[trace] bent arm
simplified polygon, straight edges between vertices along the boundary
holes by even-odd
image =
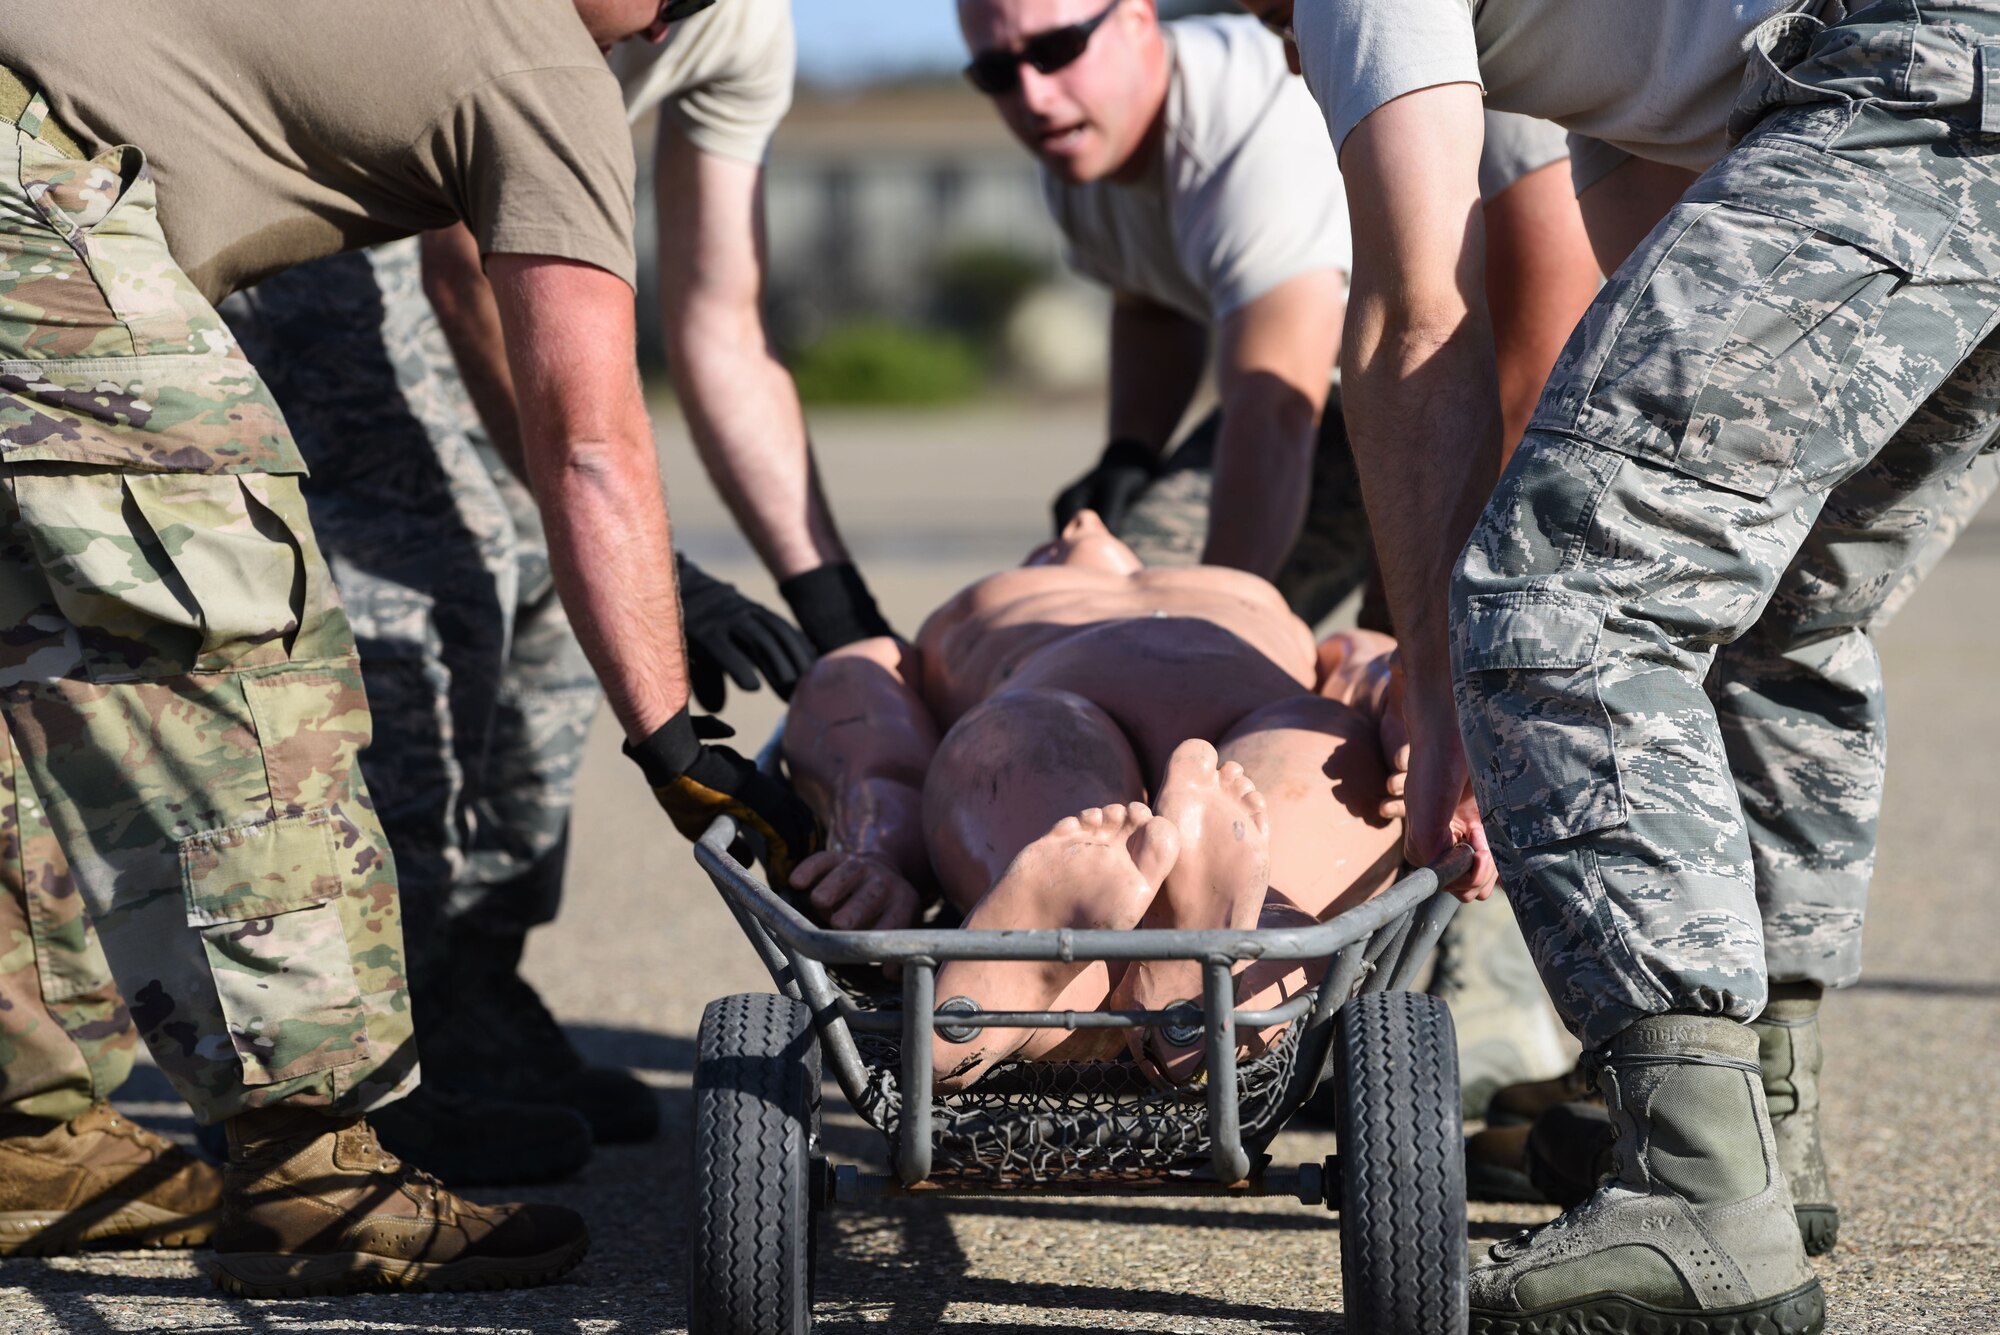
[[[1318,428],[1339,346],[1346,287],[1343,275],[1330,269],[1295,276],[1230,314],[1220,325],[1217,377],[1223,418],[1216,447],[1210,525],[1202,562],[1246,570],[1269,579],[1275,577],[1297,541],[1307,512]]]
[[[919,679],[916,649],[890,636],[857,641],[824,655],[802,682],[788,714],[783,746],[795,786],[820,817],[827,832],[827,847],[801,863],[791,882],[808,893],[810,905],[824,922],[849,930],[907,926],[917,920],[922,903],[936,896],[923,822],[923,782],[940,739],[936,723],[912,683]]]
[[[1493,323],[1505,453],[1509,456],[1526,429],[1548,377],[1567,338],[1598,290],[1599,274],[1565,159],[1526,174],[1483,205],[1486,246],[1486,292]]]
[[[1114,297],[1110,337],[1108,439],[1138,442],[1163,453],[1173,437],[1200,382],[1207,355],[1207,336],[1203,326],[1173,309],[1134,295],[1121,293]]]
[[[1630,156],[1583,191],[1578,202],[1591,245],[1603,274],[1611,275],[1693,183],[1698,174],[1688,169]]]
[[[1455,889],[1461,896],[1484,898],[1495,876],[1469,790],[1451,683],[1448,592],[1456,559],[1497,477],[1502,425],[1492,335],[1484,294],[1484,234],[1476,177],[1484,123],[1478,86],[1450,83],[1414,92],[1378,107],[1350,133],[1340,150],[1357,255],[1342,364],[1344,408],[1403,661],[1403,711],[1411,736],[1408,855],[1419,864],[1431,862],[1459,837],[1482,852],[1470,886]]]
[[[815,467],[795,383],[772,353],[761,314],[765,261],[762,167],[702,151],[664,123],[659,135],[656,174],[663,325],[669,345],[670,372],[701,459],[732,515],[774,578],[781,580],[848,558]]]
[[[689,692],[668,519],[650,424],[636,374],[632,289],[619,278],[594,266],[546,256],[493,255],[488,266],[519,404],[521,438],[528,479],[542,511],[558,592],[615,713],[633,741],[644,740],[687,704]]]

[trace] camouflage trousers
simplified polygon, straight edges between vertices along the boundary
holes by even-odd
[[[512,937],[553,918],[559,902],[571,798],[600,691],[556,595],[539,516],[532,498],[491,449],[421,285],[417,246],[411,241],[300,266],[224,303],[223,311],[250,357],[262,368],[312,471],[304,496],[360,647],[363,676],[378,729],[359,760],[396,854],[420,1025],[445,999],[449,938],[464,930]]]
[[[88,161],[47,117],[44,100],[23,93],[0,125],[12,148],[0,170],[0,626],[0,684],[19,860],[8,869],[5,1099],[18,1110],[53,1112],[117,1074],[123,1017],[103,985],[106,963],[157,1063],[203,1121],[278,1102],[364,1108],[400,1093],[415,1078],[394,867],[355,760],[372,727],[348,625],[314,541],[298,482],[304,468],[274,401],[215,313],[173,262],[158,224],[154,186],[138,148],[121,147]],[[37,982],[22,984],[22,920]]]
[[[1762,29],[1733,127],[1748,136],[1697,182],[1604,288],[1567,345],[1525,439],[1466,546],[1451,591],[1459,705],[1472,773],[1507,889],[1546,984],[1572,1030],[1594,1047],[1644,1015],[1693,1011],[1749,1020],[1763,1009],[1768,979],[1842,985],[1856,978],[1885,762],[1883,687],[1873,637],[1994,488],[2000,385],[2000,97],[2000,4],[1883,0],[1831,28],[1808,15],[1786,15]]]
[[[1273,581],[1294,612],[1310,625],[1316,625],[1352,593],[1366,584],[1373,568],[1373,546],[1336,387],[1329,396],[1322,417],[1314,459],[1308,512],[1300,539]],[[1196,425],[1169,456],[1162,474],[1135,502],[1119,529],[1119,534],[1148,565],[1197,565],[1208,534],[1215,448],[1223,419],[1219,407]]]

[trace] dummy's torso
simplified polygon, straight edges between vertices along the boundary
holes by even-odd
[[[917,633],[922,694],[941,726],[947,727],[970,708],[1001,690],[1040,654],[1090,628],[1112,623],[1163,617],[1196,619],[1223,628],[1310,691],[1316,682],[1315,648],[1310,632],[1265,580],[1220,567],[1142,569],[1131,575],[1058,564],[1001,571],[968,587],[934,613]]]

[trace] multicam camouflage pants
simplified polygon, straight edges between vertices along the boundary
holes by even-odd
[[[1308,511],[1301,537],[1273,582],[1296,614],[1313,626],[1368,580],[1373,561],[1373,546],[1336,387],[1326,403],[1317,440]],[[1132,507],[1118,533],[1147,564],[1191,565],[1199,562],[1209,527],[1214,453],[1223,417],[1219,408],[1198,423],[1169,456],[1164,471]]]
[[[366,1107],[398,1094],[415,1076],[394,868],[354,760],[372,727],[349,628],[313,539],[298,481],[304,467],[271,397],[214,312],[174,264],[157,223],[155,189],[138,148],[118,148],[88,162],[12,78],[0,82],[9,151],[0,170],[0,626],[0,681],[22,858],[6,916],[28,921],[38,985],[21,987],[21,931],[8,927],[6,1003],[96,995],[102,1023],[121,1024],[73,902],[79,891],[100,948],[157,1063],[204,1121],[275,1102]],[[57,1113],[81,1095],[84,1067],[94,1088],[124,1058],[90,1051],[74,1016],[35,1016],[8,1012],[5,1099],[18,1110]]]
[[[489,446],[422,287],[415,241],[302,265],[226,302],[222,311],[269,383],[311,468],[305,499],[360,646],[364,680],[378,729],[360,761],[397,858],[420,1026],[441,1007],[448,938],[458,930],[516,936],[556,915],[565,860],[568,814],[599,688],[556,596],[537,507]]]
[[[1472,770],[1506,886],[1557,1007],[1587,1045],[1601,1044],[1640,1016],[1680,1010],[1749,1020],[1765,1005],[1767,978],[1844,985],[1856,977],[1885,760],[1882,685],[1872,638],[1994,487],[2000,393],[2000,94],[2000,4],[1882,0],[1832,28],[1807,15],[1786,15],[1764,28],[1732,129],[1748,136],[1690,190],[1603,290],[1566,348],[1526,437],[1467,546],[1452,591],[1460,709]]]

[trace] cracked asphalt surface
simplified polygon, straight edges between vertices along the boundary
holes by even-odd
[[[1830,1331],[1891,1335],[1993,1335],[2000,1324],[2000,918],[1988,836],[1999,791],[2000,513],[1975,526],[1881,641],[1891,683],[1892,761],[1863,984],[1827,1003],[1827,1143],[1844,1215],[1839,1249],[1817,1264],[1831,1300]],[[636,1067],[659,1092],[666,1130],[655,1144],[604,1149],[575,1182],[532,1193],[582,1210],[596,1238],[592,1256],[567,1283],[531,1292],[252,1302],[221,1297],[202,1278],[199,1253],[123,1253],[0,1262],[0,1332],[276,1332],[377,1331],[638,1333],[683,1331],[692,1041],[702,1005],[725,992],[769,989],[751,951],[617,749],[616,731],[600,719],[582,785],[565,916],[534,939],[526,968],[593,1059]],[[821,1242],[817,1318],[821,1332],[1043,1331],[1331,1334],[1342,1330],[1337,1218],[1284,1200],[1123,1202],[1015,1197],[896,1204],[839,1211]],[[886,416],[815,414],[815,434],[837,509],[891,619],[905,630],[964,580],[1016,559],[1042,533],[1048,499],[1096,450],[1101,416],[1095,405],[999,405],[951,413]],[[678,530],[687,550],[758,597],[774,598],[693,462],[674,416],[660,417]],[[143,1068],[120,1101],[151,1124],[185,1135],[190,1124],[161,1077]],[[836,1156],[882,1167],[881,1145],[829,1087],[829,1142]],[[1475,1244],[1547,1216],[1544,1208],[1477,1206],[1472,1213]],[[762,693],[733,701],[730,717],[751,741],[768,733],[776,708]],[[1313,1162],[1332,1148],[1325,1134],[1286,1133],[1277,1162]]]

